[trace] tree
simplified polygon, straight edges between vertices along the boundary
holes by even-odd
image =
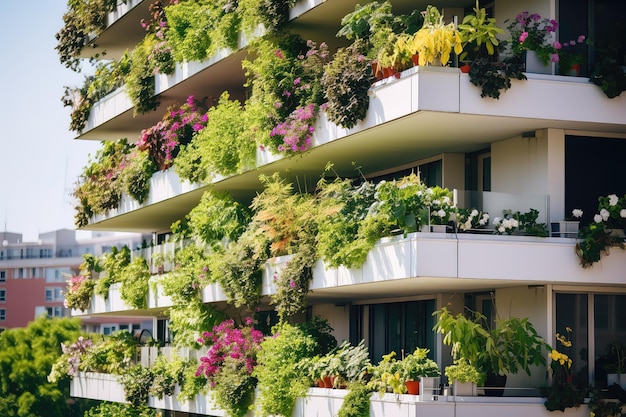
[[[53,364],[62,353],[60,344],[76,340],[80,334],[80,319],[59,318],[50,319],[42,315],[24,327],[5,330],[0,335],[0,415],[7,417],[64,417],[82,414],[86,401],[70,401],[68,380],[62,380],[57,383],[50,383],[47,379]]]

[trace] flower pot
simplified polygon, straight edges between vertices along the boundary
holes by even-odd
[[[453,394],[456,396],[477,396],[477,387],[476,383],[471,382],[461,383],[455,380],[453,383]]]
[[[405,384],[407,388],[407,393],[411,395],[418,395],[419,393],[419,388],[420,382],[418,381],[411,380],[409,381],[405,381]]]
[[[559,226],[558,237],[576,238],[578,235],[580,221],[563,221],[559,221]]]
[[[432,225],[432,232],[435,233],[446,233],[447,231],[447,225]]]
[[[568,71],[567,70],[567,75],[572,76],[579,76],[580,72],[581,66],[580,64],[572,64],[572,65]]]
[[[525,50],[526,55],[525,64],[526,62],[525,72],[530,73],[551,74],[551,64],[544,65],[537,55],[536,51]]]
[[[325,388],[325,384],[323,380],[324,379],[320,379],[316,381],[316,386],[319,388]]]
[[[471,68],[471,66],[467,64],[465,64],[461,66],[460,69],[461,72],[467,74],[470,72]]]
[[[414,66],[418,66],[419,64],[419,54],[414,54],[411,59]]]
[[[392,76],[396,73],[395,72],[394,68],[390,67],[384,67],[382,71],[383,75],[383,78],[387,78]]]
[[[439,394],[439,387],[440,377],[420,377],[419,394],[421,396],[421,400],[426,401],[431,401],[435,399],[435,395]]]
[[[485,383],[485,395],[492,397],[502,397],[504,392],[504,388],[506,385],[507,375],[486,374]]]
[[[323,376],[322,379],[324,387],[325,388],[333,388],[334,382],[334,377],[332,376]]]
[[[372,73],[377,80],[380,81],[383,77],[383,75],[381,71],[379,71],[378,62],[379,61],[373,60],[372,60],[370,64],[372,69]]]

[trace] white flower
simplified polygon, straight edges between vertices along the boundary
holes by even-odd
[[[487,222],[487,220],[483,218],[481,218],[478,223],[481,226],[485,226]]]
[[[594,222],[597,223],[602,223],[602,218],[600,214],[596,214],[595,216],[594,214]]]
[[[486,221],[488,221],[490,216],[489,215],[488,213],[484,213],[482,218]]]
[[[583,213],[584,212],[580,209],[574,209],[573,211],[572,209],[572,214],[575,218],[579,218],[582,217]]]
[[[448,204],[450,202],[450,198],[448,196],[444,196],[442,199],[444,204]]]
[[[478,215],[478,211],[477,209],[473,209],[471,213],[470,214],[471,217],[476,217]]]
[[[446,213],[445,210],[441,209],[437,212],[438,217],[444,218],[446,217]]]
[[[495,225],[499,225],[501,221],[500,217],[495,217],[493,220],[493,224]]]
[[[620,217],[622,218],[626,218],[626,209],[621,209],[620,212]]]
[[[499,227],[498,228],[498,232],[500,233],[504,233],[505,231],[505,227],[501,226]]]
[[[600,210],[600,216],[602,217],[603,221],[607,221],[609,219],[610,215],[609,211],[603,208],[603,209]]]
[[[471,220],[470,222],[469,220],[467,221],[463,224],[463,228],[464,230],[468,230],[472,228]]]
[[[616,194],[612,194],[608,196],[609,200],[609,204],[610,206],[614,206],[617,205],[619,199]]]

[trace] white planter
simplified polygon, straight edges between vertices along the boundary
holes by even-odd
[[[433,225],[431,226],[433,234],[434,233],[446,233],[447,229],[447,225]]]
[[[477,387],[476,383],[470,382],[465,383],[461,383],[455,380],[453,383],[453,392],[454,396],[477,396]]]
[[[607,387],[609,387],[613,385],[614,384],[618,384],[624,390],[626,390],[626,374],[622,374],[610,373],[612,374],[607,374]]]
[[[552,74],[551,68],[551,64],[545,65],[543,63],[539,58],[536,52],[528,50],[526,53],[526,73]]]
[[[439,385],[440,377],[420,377],[419,394],[422,401],[431,401],[435,400],[435,396],[439,395]]]

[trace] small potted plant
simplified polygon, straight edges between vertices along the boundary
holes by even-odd
[[[460,358],[455,360],[453,365],[450,365],[445,368],[444,372],[449,381],[452,384],[454,396],[477,396],[477,387],[479,383],[484,380],[484,376],[472,365],[464,358]]]
[[[606,347],[606,357],[608,361],[605,365],[605,369],[607,373],[607,387],[617,384],[621,386],[622,389],[626,389],[626,348],[623,343],[617,341],[613,341]]]
[[[425,378],[431,378],[438,377],[440,373],[438,366],[433,360],[427,357],[430,350],[426,348],[418,348],[413,353],[409,354],[401,361],[402,367],[402,376],[406,385],[408,394],[417,395],[419,391],[420,382]],[[432,383],[427,385],[432,387]]]
[[[462,23],[458,25],[458,28],[463,47],[463,51],[459,58],[461,62],[465,62],[469,67],[476,59],[483,58],[488,59],[496,54],[500,42],[497,35],[504,35],[504,30],[496,25],[496,19],[487,17],[487,13],[485,8],[479,8],[478,0],[474,9],[474,14],[469,14],[464,17]]]

